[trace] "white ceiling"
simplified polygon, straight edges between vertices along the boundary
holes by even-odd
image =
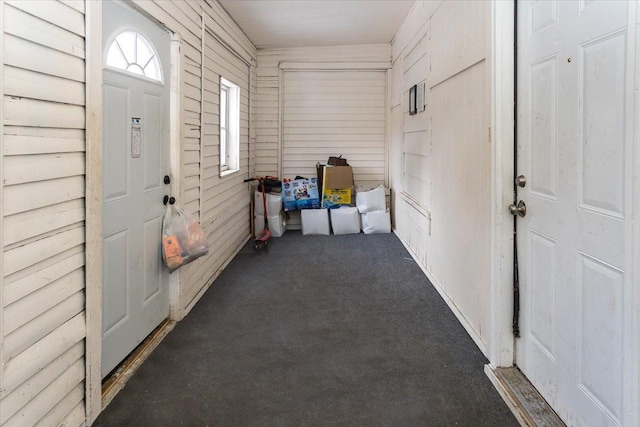
[[[414,3],[414,0],[396,0],[390,1],[374,0],[224,0],[218,0],[258,49],[293,47],[381,43],[387,43],[391,41]]]

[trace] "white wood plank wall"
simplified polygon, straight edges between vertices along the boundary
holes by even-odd
[[[342,155],[352,166],[356,185],[366,182],[387,183],[386,174],[386,92],[387,86],[386,71],[285,71],[283,77],[282,162],[282,178],[293,178],[297,176],[312,177],[317,175],[316,162],[325,163],[330,155]],[[300,229],[301,225],[298,212],[291,212],[288,224],[288,229]]]
[[[81,425],[84,421],[84,340],[85,336],[84,305],[84,176],[85,31],[83,2],[40,2],[8,1],[0,3],[2,9],[3,95],[2,241],[3,259],[1,311],[2,315],[0,370],[0,424],[8,426],[41,425]]]
[[[386,71],[285,71],[283,93],[283,177],[292,178],[297,175],[308,176],[316,176],[316,162],[325,163],[330,155],[342,155],[353,168],[355,181],[386,181],[385,166]]]
[[[283,177],[293,178],[297,175],[316,176],[315,162],[325,163],[329,155],[343,155],[354,168],[355,179],[360,182],[387,182],[388,164],[386,139],[387,85],[386,71],[358,69],[359,65],[364,68],[365,63],[379,63],[382,70],[390,61],[390,45],[386,44],[318,47],[262,50],[258,52],[256,123],[256,175],[277,175],[281,167]],[[320,63],[322,70],[280,69],[280,63]],[[288,229],[300,229],[299,213],[292,213],[288,225]],[[280,78],[281,71],[283,87]]]
[[[0,287],[0,426],[57,425],[77,426],[85,423],[85,252],[85,30],[84,1],[28,1],[8,0],[0,2],[2,70],[2,138],[0,146],[2,158],[1,207],[2,273]],[[195,299],[212,281],[248,237],[249,223],[247,185],[240,182],[255,165],[255,130],[249,123],[257,97],[256,51],[252,44],[217,2],[198,0],[135,0],[133,4],[146,14],[180,36],[180,75],[181,169],[179,203],[202,218],[213,247],[209,257],[191,265],[180,277],[180,317],[193,306]],[[221,181],[214,172],[217,168],[217,74],[231,72],[243,88],[242,115],[242,171]],[[205,63],[208,67],[203,74],[202,29],[203,14],[209,30],[228,47],[208,39]],[[237,52],[251,68],[231,54],[230,50]],[[206,86],[203,108],[203,76]],[[206,127],[201,129],[202,118]]]
[[[279,66],[281,62],[308,62],[334,64],[337,70],[342,63],[354,63],[373,62],[388,63],[391,57],[390,46],[386,44],[343,46],[260,50],[258,54],[256,118],[256,175],[277,175],[280,163],[279,141],[280,129],[280,71]],[[321,86],[308,89],[318,91],[323,90]],[[339,154],[339,146],[333,154]],[[318,80],[318,85],[327,85]],[[290,75],[284,78],[294,79]],[[285,75],[293,72],[285,72]],[[312,159],[314,165],[316,159]],[[316,160],[327,160],[322,158]],[[381,105],[387,103],[383,101]],[[348,145],[343,146],[347,149]]]
[[[207,234],[211,248],[207,258],[187,267],[185,271],[190,280],[181,287],[181,299],[188,306],[201,291],[203,284],[210,283],[228,259],[230,254],[247,239],[250,233],[250,225],[248,185],[242,181],[249,176],[249,107],[250,67],[218,41],[211,32],[205,31],[203,70],[204,81],[202,152],[200,171],[202,175],[201,188],[201,222]],[[219,174],[219,86],[220,76],[240,86],[240,148],[239,171],[223,177]]]
[[[488,297],[490,293],[491,167],[490,123],[489,66],[490,47],[488,33],[490,26],[489,3],[485,2],[417,2],[392,42],[393,60],[391,91],[391,181],[396,232],[412,252],[485,354],[488,347],[490,310]],[[422,82],[426,84],[426,111],[409,116],[409,88]]]
[[[182,172],[181,193],[177,198],[178,203],[191,212],[199,215],[211,245],[211,250],[208,256],[180,270],[179,306],[179,317],[185,315],[235,254],[241,244],[249,235],[249,215],[247,185],[241,181],[249,176],[250,150],[249,101],[250,68],[245,64],[256,65],[256,49],[217,2],[209,2],[202,0],[136,0],[137,6],[180,36],[183,64],[181,88],[182,122]],[[241,171],[222,179],[218,178],[218,114],[219,76],[222,72],[231,74],[230,80],[242,86],[241,113]],[[203,13],[206,30],[203,32]],[[203,33],[205,35],[203,56]]]

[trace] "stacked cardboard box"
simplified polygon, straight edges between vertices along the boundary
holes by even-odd
[[[366,234],[391,233],[390,213],[386,207],[385,188],[381,185],[370,190],[362,189],[356,192],[356,205],[361,216],[362,231]]]
[[[256,189],[254,196],[254,229],[256,234],[260,233],[264,227],[264,206],[266,201],[268,225],[273,237],[281,237],[286,230],[286,221],[282,212],[282,197],[278,194],[266,193],[264,194]],[[264,196],[267,200],[262,200]]]
[[[352,190],[354,183],[353,178],[353,174],[351,166],[332,166],[328,165],[323,168],[322,191],[322,208],[327,208],[331,209],[343,206],[351,206],[351,201]]]
[[[351,234],[356,234],[360,233],[360,220],[357,208],[355,207],[344,206],[339,208],[330,210],[331,224],[334,235]]]
[[[327,209],[307,209],[301,211],[302,229],[302,235],[330,235],[330,229]]]
[[[283,180],[282,185],[282,200],[285,212],[306,209],[316,209],[320,207],[320,196],[318,186],[317,178],[314,177],[309,179],[305,178],[290,180]]]
[[[375,188],[360,189],[356,194],[356,207],[353,207],[352,198],[354,186],[353,171],[346,161],[340,157],[330,157],[327,165],[317,165],[318,186],[321,190],[320,195],[321,209],[302,210],[302,227],[303,235],[314,234],[330,235],[329,220],[330,216],[331,226],[334,234],[346,234],[359,233],[361,229],[367,234],[390,232],[390,215],[386,207],[385,189],[382,185]]]

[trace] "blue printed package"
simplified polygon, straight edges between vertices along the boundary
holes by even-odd
[[[320,207],[320,201],[317,178],[311,178],[309,179],[301,179],[288,181],[282,183],[282,189],[283,207],[284,211],[289,211],[307,209],[316,209]]]

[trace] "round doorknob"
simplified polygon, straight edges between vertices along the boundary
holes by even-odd
[[[526,214],[526,205],[524,201],[520,200],[517,205],[513,204],[509,205],[509,211],[513,216],[517,215],[523,218]]]

